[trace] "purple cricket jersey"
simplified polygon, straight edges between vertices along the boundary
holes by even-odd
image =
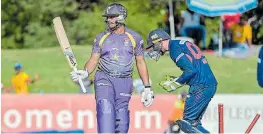
[[[132,76],[133,68],[134,57],[137,56],[143,56],[143,41],[140,35],[137,33],[127,28],[125,28],[125,33],[121,34],[110,33],[107,31],[105,31],[97,35],[94,41],[94,43],[92,53],[100,53],[100,57],[98,69],[113,77],[130,77]]]

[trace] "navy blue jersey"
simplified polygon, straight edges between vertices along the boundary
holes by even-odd
[[[262,88],[263,86],[263,47],[261,47],[258,57],[258,61],[257,76],[258,83]]]
[[[183,72],[182,74],[177,81],[178,83],[182,84],[186,84],[190,86],[196,86],[194,85],[205,87],[217,85],[217,82],[215,77],[205,57],[197,46],[190,42],[185,40],[171,40],[169,44],[170,57]]]

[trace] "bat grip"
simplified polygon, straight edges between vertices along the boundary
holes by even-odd
[[[84,93],[88,92],[87,91],[84,85],[82,80],[79,78],[79,80],[78,80],[80,85],[83,92]],[[77,69],[76,66],[75,68],[74,66],[73,69],[76,73]]]

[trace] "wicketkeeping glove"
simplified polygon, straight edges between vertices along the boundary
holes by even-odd
[[[167,75],[165,76],[165,80],[160,82],[159,84],[162,88],[168,92],[172,92],[179,88],[182,88],[180,87],[184,86],[179,83],[175,81],[180,77],[171,76]]]

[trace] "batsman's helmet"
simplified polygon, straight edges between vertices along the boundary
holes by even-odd
[[[109,5],[105,11],[105,13],[101,16],[106,17],[117,17],[117,22],[119,23],[123,23],[121,24],[125,23],[125,19],[127,18],[127,10],[123,5],[116,3]]]

